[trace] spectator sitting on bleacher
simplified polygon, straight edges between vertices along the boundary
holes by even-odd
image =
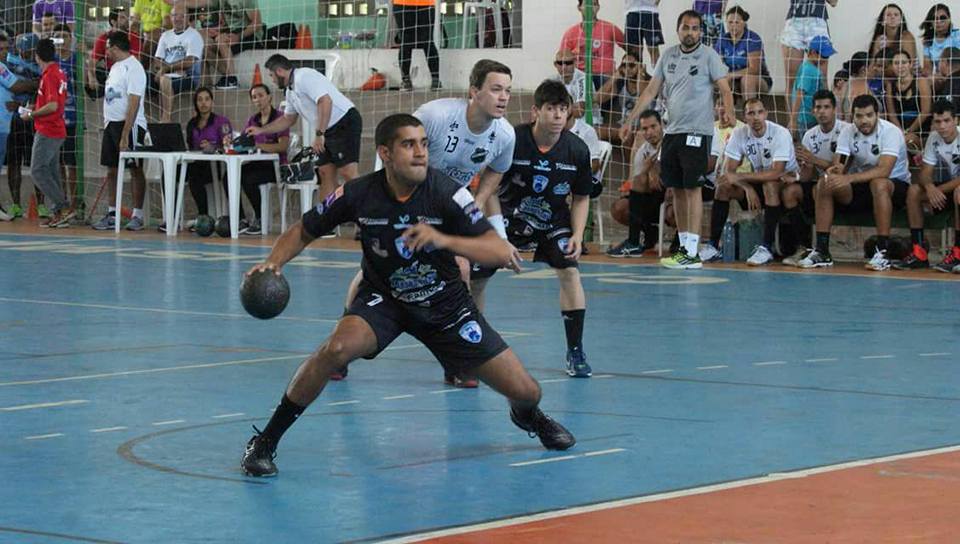
[[[70,29],[71,34],[74,30],[75,22],[74,4],[72,0],[35,0],[32,10],[32,32],[38,35],[42,33],[42,19],[44,15],[50,13],[53,17],[53,25],[60,24],[66,24]]]
[[[735,130],[725,148],[725,161],[723,171],[717,178],[717,190],[711,214],[711,228],[722,227],[727,219],[730,198],[739,200],[742,207],[754,211],[763,211],[763,236],[761,244],[754,248],[746,264],[753,266],[761,266],[772,262],[776,230],[783,212],[781,206],[782,194],[797,182],[799,169],[791,135],[786,128],[767,119],[767,111],[761,99],[752,97],[744,105],[745,126]],[[744,162],[750,162],[753,170],[749,173],[740,173],[736,170]],[[792,199],[793,209],[800,203]],[[712,231],[711,238],[721,233]]]
[[[870,72],[869,57],[868,53],[864,51],[860,51],[853,54],[851,58],[843,64],[844,72],[845,70],[849,77],[846,87],[846,93],[843,95],[837,94],[838,101],[840,102],[840,116],[845,120],[852,121],[852,99],[857,96],[866,95],[875,96],[868,82]]]
[[[64,168],[65,176],[64,180],[67,190],[67,195],[73,208],[77,210],[81,199],[77,196],[76,139],[77,107],[76,84],[77,63],[80,53],[73,50],[73,37],[68,26],[64,24],[58,24],[55,29],[53,41],[56,45],[57,62],[65,77],[67,85],[64,109],[64,117],[66,132],[66,137],[60,151],[60,161]]]
[[[85,86],[92,100],[102,96],[102,88],[106,80],[109,71],[113,63],[106,54],[106,44],[108,35],[112,32],[119,31],[127,33],[130,44],[130,52],[135,58],[139,58],[141,49],[139,36],[135,33],[129,31],[129,19],[125,10],[121,8],[114,8],[109,12],[108,21],[110,26],[107,31],[97,37],[86,66]]]
[[[928,138],[923,155],[923,164],[917,176],[917,183],[911,184],[907,191],[906,204],[912,244],[912,252],[903,260],[893,264],[894,268],[904,270],[926,268],[930,266],[923,233],[924,219],[924,207],[928,205],[933,214],[950,211],[950,195],[960,188],[960,135],[955,118],[956,111],[952,102],[939,100],[933,107],[933,131]],[[960,253],[952,250],[937,267],[940,271],[951,272],[960,262]]]
[[[254,48],[258,42],[263,40],[264,27],[256,0],[210,0],[210,10],[215,18],[219,15],[219,27],[207,29],[210,40],[208,47],[208,55],[210,60],[215,62],[216,70],[222,75],[215,85],[219,89],[235,89],[239,87],[234,60],[235,55]]]
[[[807,52],[807,58],[799,67],[795,80],[791,102],[790,114],[788,128],[792,134],[796,134],[799,129],[800,135],[814,125],[816,121],[812,114],[813,96],[820,89],[826,88],[827,81],[822,75],[830,57],[836,52],[827,36],[816,36],[810,42]]]
[[[273,161],[256,161],[244,163],[241,168],[241,185],[254,211],[256,219],[250,222],[245,234],[254,235],[261,234],[262,223],[260,185],[277,182],[275,169]],[[249,92],[252,103],[256,111],[248,120],[245,127],[262,127],[282,117],[283,113],[273,107],[271,94],[269,88],[261,83],[252,87]],[[260,134],[254,137],[255,148],[266,153],[279,153],[281,165],[287,162],[286,157],[290,140],[289,129],[278,133],[268,134]]]
[[[562,49],[556,53],[554,64],[558,74],[554,79],[563,82],[573,101],[570,118],[580,118],[585,115],[586,93],[586,85],[587,79],[586,74],[575,66],[576,60],[574,51]],[[599,105],[595,94],[593,98],[592,124],[596,125],[601,123],[601,119]]]
[[[762,39],[757,33],[749,29],[746,24],[750,17],[749,13],[739,6],[734,6],[726,12],[726,31],[714,46],[728,68],[728,77],[735,95],[745,98],[751,98],[770,91],[772,80],[765,59]]]
[[[204,40],[198,31],[187,23],[186,9],[182,1],[176,1],[172,9],[171,18],[174,27],[161,35],[152,63],[151,89],[160,92],[161,97],[161,122],[169,123],[172,115],[174,95],[199,87],[204,47]]]
[[[613,78],[607,80],[596,94],[596,103],[603,105],[609,111],[610,105],[619,103],[620,109],[619,115],[607,115],[608,122],[598,126],[598,134],[601,139],[628,149],[632,147],[636,129],[639,125],[639,120],[633,122],[627,135],[621,140],[621,129],[636,105],[636,101],[644,91],[650,78],[643,66],[633,53],[628,52],[624,54],[617,72]]]
[[[838,141],[841,133],[850,124],[837,117],[837,98],[830,90],[820,90],[813,97],[813,113],[818,125],[811,128],[804,134],[800,144],[795,147],[800,170],[800,183],[788,186],[783,195],[784,206],[787,210],[785,216],[794,228],[794,239],[798,242],[808,242],[809,232],[802,212],[805,208],[809,213],[813,213],[813,194],[817,181],[833,163]],[[784,258],[783,265],[796,266],[810,251],[800,245],[794,255]],[[804,203],[803,209],[797,205]]]
[[[615,72],[614,52],[616,47],[626,50],[625,36],[622,30],[613,23],[598,18],[599,0],[592,0],[593,33],[592,54],[592,73],[594,88],[599,89]],[[586,53],[584,24],[587,16],[583,0],[578,0],[578,9],[583,20],[579,23],[570,27],[563,35],[559,49],[576,51],[577,68],[585,71],[585,63]]]
[[[960,47],[960,29],[955,29],[952,25],[950,9],[945,4],[939,3],[930,8],[920,26],[922,31],[923,59],[923,74],[928,76],[936,72],[938,62],[944,50],[951,47]]]
[[[929,132],[930,123],[929,118],[932,101],[932,92],[930,78],[914,76],[914,61],[907,51],[900,50],[893,54],[891,61],[892,78],[888,79],[885,86],[886,118],[904,132],[908,149],[913,153],[919,153],[923,148],[923,143]]]
[[[233,130],[229,118],[213,111],[215,106],[213,92],[209,87],[200,87],[193,93],[193,102],[195,114],[187,123],[185,129],[186,142],[188,149],[208,153],[215,153],[223,148],[226,139],[232,139]],[[195,161],[187,165],[186,179],[197,207],[198,215],[209,215],[209,207],[206,186],[214,181],[224,184],[224,193],[226,193],[226,184],[221,174],[219,180],[214,180],[212,164],[205,161]],[[241,230],[245,230],[247,225],[242,223]],[[241,205],[240,209],[242,217],[243,208]]]
[[[868,52],[873,55],[887,48],[906,51],[915,62],[915,67],[919,67],[917,52],[917,45],[915,36],[909,31],[907,22],[900,7],[896,4],[887,4],[881,11],[877,18],[873,35],[870,41]]]
[[[939,61],[933,78],[934,84],[934,100],[947,100],[953,102],[956,111],[960,111],[960,48],[951,47],[944,50]]]
[[[659,151],[663,136],[663,127],[660,114],[654,110],[646,110],[639,115],[639,131],[644,143],[635,152],[632,159],[628,199],[628,235],[625,240],[607,250],[606,255],[617,258],[641,257],[646,249],[653,248],[656,244],[660,204],[664,201],[664,188],[660,179]]]
[[[902,131],[888,121],[881,119],[876,98],[869,95],[860,95],[853,100],[853,125],[846,127],[839,137],[834,163],[820,180],[816,188],[816,248],[798,262],[801,268],[827,267],[833,264],[829,249],[830,233],[834,218],[835,208],[844,213],[860,213],[872,211],[877,233],[876,252],[866,265],[867,270],[882,271],[891,268],[886,253],[890,234],[893,210],[904,207],[906,193],[911,181],[906,146]]]
[[[55,29],[58,24],[56,16],[53,12],[46,12],[41,18],[40,27],[40,32],[36,34],[41,38],[52,38]]]
[[[724,32],[724,14],[727,9],[727,0],[694,0],[692,9],[701,15],[703,21],[702,30],[702,42],[708,47],[713,48]]]
[[[141,50],[142,64],[149,66],[151,54],[155,51],[161,32],[165,29],[173,28],[170,16],[172,9],[172,0],[135,0],[131,9],[130,29],[131,33],[139,35],[142,39],[142,46]]]
[[[847,92],[850,76],[846,69],[841,69],[834,73],[831,89],[837,102],[836,113],[837,117],[847,122],[847,118],[844,116],[842,104],[847,98]]]

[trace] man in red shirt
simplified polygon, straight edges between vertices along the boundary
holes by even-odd
[[[86,66],[85,84],[92,100],[102,97],[103,92],[102,87],[105,83],[110,69],[113,63],[106,54],[106,47],[107,37],[111,32],[119,30],[127,33],[130,43],[130,53],[135,57],[139,57],[141,46],[139,37],[134,33],[129,32],[129,18],[124,8],[114,8],[109,14],[108,19],[110,26],[108,30],[97,37],[88,62]],[[102,61],[103,66],[99,66]]]
[[[624,31],[609,21],[597,19],[597,12],[600,8],[599,0],[592,0],[592,6],[593,30],[591,47],[592,51],[592,75],[595,88],[598,89],[615,73],[616,67],[614,56],[616,47],[626,50]],[[578,8],[583,19],[581,23],[572,26],[563,34],[559,50],[570,50],[576,53],[578,69],[585,70],[586,49],[584,23],[587,17],[587,10],[583,0],[578,0]]]
[[[34,122],[35,136],[32,150],[31,173],[35,185],[42,191],[51,207],[52,215],[41,223],[40,227],[68,227],[75,213],[64,193],[60,176],[60,149],[66,137],[64,111],[67,94],[67,81],[56,60],[56,49],[52,39],[47,38],[40,40],[35,51],[35,58],[42,72],[34,110],[22,109],[21,120]]]

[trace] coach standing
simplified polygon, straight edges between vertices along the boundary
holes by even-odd
[[[667,48],[657,63],[651,80],[621,128],[621,139],[627,136],[636,118],[662,90],[666,101],[668,122],[661,148],[661,178],[664,186],[673,188],[680,245],[678,252],[661,260],[661,266],[674,269],[703,268],[698,253],[699,235],[703,210],[701,192],[702,178],[706,173],[713,132],[713,89],[715,84],[720,91],[725,109],[723,125],[732,126],[735,121],[733,97],[726,77],[727,69],[720,56],[712,49],[701,45],[701,16],[693,10],[686,10],[678,17],[677,28],[680,44]]]
[[[33,121],[36,133],[32,150],[31,173],[35,183],[52,204],[52,216],[40,224],[44,227],[67,227],[75,214],[64,194],[60,177],[60,150],[67,135],[64,116],[64,111],[67,94],[67,81],[56,60],[56,49],[52,40],[48,38],[40,40],[35,52],[35,56],[42,73],[34,111],[22,111],[21,118],[26,122]]]

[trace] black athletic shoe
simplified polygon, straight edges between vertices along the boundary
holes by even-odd
[[[570,432],[559,423],[544,414],[539,408],[535,408],[529,417],[523,420],[511,409],[510,417],[513,423],[523,430],[527,431],[531,438],[538,437],[545,448],[551,450],[567,450],[575,445],[576,439]]]
[[[254,426],[256,433],[248,442],[246,449],[241,462],[241,468],[244,473],[249,476],[260,477],[271,477],[276,475],[278,471],[276,466],[273,461],[276,456],[276,444],[263,436],[261,431]]]

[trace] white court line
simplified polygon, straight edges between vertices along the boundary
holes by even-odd
[[[160,421],[152,423],[152,425],[157,426],[162,426],[176,424],[185,422],[185,420],[181,419],[173,419],[175,420],[170,420]]]
[[[93,429],[90,430],[91,433],[98,433],[111,432],[125,430],[128,428],[125,426],[115,426],[113,427]]]
[[[556,378],[558,379],[538,380],[539,383],[553,383],[569,381],[569,378]]]
[[[240,318],[248,318],[251,316],[244,314],[209,312],[143,307],[136,307],[102,304],[26,299],[0,297],[0,301],[9,302],[62,306],[101,309],[110,310],[144,312],[180,315],[206,316]],[[279,320],[313,322],[338,323],[339,319],[309,318],[279,316],[273,319]]]
[[[642,371],[641,374],[657,374],[670,373],[674,371],[673,369],[655,369],[657,370],[652,370]]]
[[[58,437],[64,436],[64,433],[49,433],[51,434],[36,435],[32,436],[28,436],[23,439],[27,440],[40,440]]]
[[[781,365],[785,365],[789,363],[786,361],[767,361],[765,362],[759,362],[753,363],[753,366],[766,366]]]
[[[520,467],[570,460],[580,458],[599,456],[627,451],[622,448],[612,448],[612,449],[592,451],[581,454],[567,455],[542,459],[512,463],[508,466],[515,467]]]
[[[245,415],[246,414],[241,412],[239,413],[230,413],[211,416],[214,419],[221,419],[226,418],[237,417]]]
[[[407,544],[432,539],[493,529],[568,516],[634,505],[661,501],[690,496],[702,495],[727,490],[771,483],[787,479],[799,478],[842,470],[908,459],[960,451],[960,445],[873,458],[864,459],[789,472],[784,472],[741,480],[676,491],[654,494],[558,510],[468,526],[464,526],[417,534],[386,541],[391,544]]]
[[[710,366],[706,366],[696,367],[697,370],[711,370],[718,369],[729,368],[728,365],[714,365]]]
[[[831,362],[838,361],[838,359],[836,358],[814,358],[812,359],[805,359],[804,362]]]
[[[598,374],[593,376],[594,379],[604,379],[615,378],[616,376],[612,374]]]
[[[412,398],[416,396],[412,394],[405,394],[403,395],[398,395],[392,396],[382,397],[382,400],[395,400],[399,399]]]
[[[933,353],[922,353],[918,354],[919,356],[924,357],[946,356],[948,356],[952,354],[948,352],[935,352]]]
[[[882,355],[871,355],[861,356],[858,358],[866,360],[871,359],[888,359],[895,358],[895,355],[889,354],[886,354]]]
[[[343,405],[358,404],[361,402],[358,400],[350,400],[346,401],[342,401],[334,402],[327,403],[327,406],[338,406]]]
[[[445,394],[449,393],[458,392],[465,390],[467,388],[451,388],[453,389],[448,389],[431,391],[428,393],[433,394]]]
[[[75,399],[77,400],[70,400],[54,402],[22,405],[0,408],[0,411],[9,412],[34,409],[54,407],[73,405],[89,403],[89,400]]]

